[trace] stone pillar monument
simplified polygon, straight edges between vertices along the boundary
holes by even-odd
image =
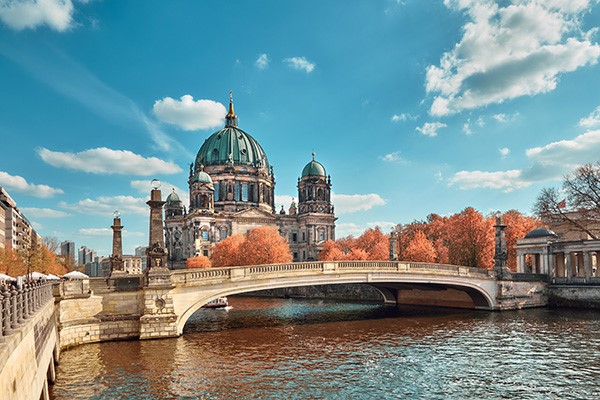
[[[146,284],[144,288],[144,305],[143,314],[140,318],[140,339],[148,339],[162,337],[177,337],[177,316],[174,312],[173,293],[174,286],[171,281],[171,272],[166,265],[167,256],[164,243],[162,206],[166,203],[162,201],[159,181],[155,179],[152,183],[152,189],[150,199],[147,203],[150,208],[149,235],[149,246],[147,250],[147,257]]]
[[[113,231],[112,254],[110,257],[110,264],[111,270],[110,274],[111,278],[121,276],[126,274],[122,257],[122,231],[123,227],[121,224],[120,215],[119,211],[115,211],[113,224],[111,227]]]
[[[495,227],[496,231],[495,240],[495,250],[494,257],[495,263],[494,270],[498,279],[510,279],[511,274],[508,268],[508,259],[505,233],[506,225],[503,225],[501,216],[499,214],[496,218],[496,223]]]
[[[149,245],[147,251],[147,271],[148,285],[171,285],[170,272],[167,267],[167,256],[164,242],[163,223],[163,205],[166,203],[161,199],[160,182],[156,179],[152,181],[152,187],[150,199],[147,203],[150,208],[149,231]]]
[[[390,235],[389,244],[389,253],[390,261],[398,261],[398,234],[397,229],[396,227],[392,227]]]

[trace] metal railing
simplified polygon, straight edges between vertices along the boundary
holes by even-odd
[[[28,319],[35,315],[37,311],[51,301],[53,301],[52,287],[52,283],[48,282],[34,282],[30,283],[24,283],[19,286],[12,284],[3,284],[0,288],[0,343],[4,342],[4,337],[12,334],[23,325],[27,322]]]

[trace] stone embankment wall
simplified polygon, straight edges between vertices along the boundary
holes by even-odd
[[[55,378],[55,365],[58,361],[59,356],[58,335],[55,322],[55,314],[54,303],[50,294],[36,311],[30,315],[9,332],[5,332],[0,341],[0,398],[4,400],[49,399],[48,386],[48,381],[53,382]]]
[[[562,284],[558,285],[549,285],[549,294],[548,305],[551,307],[567,307],[587,309],[600,309],[600,285],[573,285]]]
[[[89,284],[85,281],[79,281],[55,286],[57,321],[60,339],[60,348],[62,349],[86,343],[114,340],[139,338],[141,309],[143,302],[143,291],[119,291],[109,288],[104,279],[91,279]]]
[[[530,278],[524,277],[522,279],[502,280],[498,280],[498,310],[513,310],[526,308],[545,307],[548,303],[548,285],[546,281],[540,280],[539,276],[535,276]]]

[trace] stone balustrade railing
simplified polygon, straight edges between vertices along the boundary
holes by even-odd
[[[52,287],[52,283],[48,282],[23,283],[20,287],[10,284],[5,284],[0,287],[0,343],[4,342],[4,337],[12,334],[18,329],[42,307],[53,300]]]
[[[428,273],[440,275],[476,277],[482,279],[495,277],[493,271],[478,268],[441,264],[410,262],[386,261],[370,261],[331,261],[305,262],[234,267],[213,268],[198,270],[183,270],[175,271],[172,276],[173,283],[178,284],[205,282],[216,280],[227,280],[248,277],[259,277],[263,275],[309,272],[321,273],[328,272],[350,272],[354,271],[395,272],[418,274]]]

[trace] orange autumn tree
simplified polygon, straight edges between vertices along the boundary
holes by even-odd
[[[433,244],[426,236],[423,231],[418,230],[405,248],[403,258],[405,261],[424,262],[431,263],[436,262],[437,254]]]
[[[505,231],[508,259],[508,266],[511,271],[516,272],[516,251],[515,247],[517,239],[524,238],[530,231],[543,226],[543,223],[537,218],[526,216],[515,210],[510,210],[502,215],[502,223],[507,226]]]
[[[378,226],[374,228],[368,229],[359,237],[356,240],[355,248],[362,250],[367,254],[367,260],[388,260],[389,256],[389,239],[388,235],[382,233]]]
[[[447,226],[447,238],[449,253],[449,260],[450,264],[489,269],[493,268],[493,262],[495,239],[495,235],[493,218],[485,217],[472,207],[468,207],[458,214],[455,214],[448,219]]]
[[[289,246],[285,239],[283,239],[276,228],[266,226],[263,226],[252,229],[246,233],[244,242],[239,246],[239,265],[254,265],[280,263],[287,263],[292,261],[292,256],[290,252]]]
[[[186,260],[186,268],[190,269],[201,268],[210,268],[211,266],[211,262],[209,258],[205,256],[202,255],[194,257],[191,257]]]
[[[360,237],[355,238],[351,235],[340,239],[334,242],[330,240],[324,243],[323,249],[318,253],[318,260],[323,261],[350,260],[387,260],[389,257],[389,236],[381,232],[379,227],[367,229]]]
[[[272,227],[263,226],[252,229],[245,234],[247,235],[233,235],[213,246],[210,259],[213,267],[233,266],[254,265],[291,262],[292,258],[287,242],[282,238],[277,229]]]
[[[213,267],[220,267],[240,265],[238,258],[240,245],[246,240],[242,234],[237,234],[228,237],[220,242],[214,245],[211,250],[210,260]]]
[[[322,250],[318,254],[318,260],[323,261],[337,261],[345,259],[346,255],[337,243],[331,240],[327,240],[323,245]]]
[[[0,248],[0,273],[6,274],[14,277],[18,276],[23,275],[28,271],[23,261],[19,256],[16,251],[8,247],[3,247],[5,248]]]

